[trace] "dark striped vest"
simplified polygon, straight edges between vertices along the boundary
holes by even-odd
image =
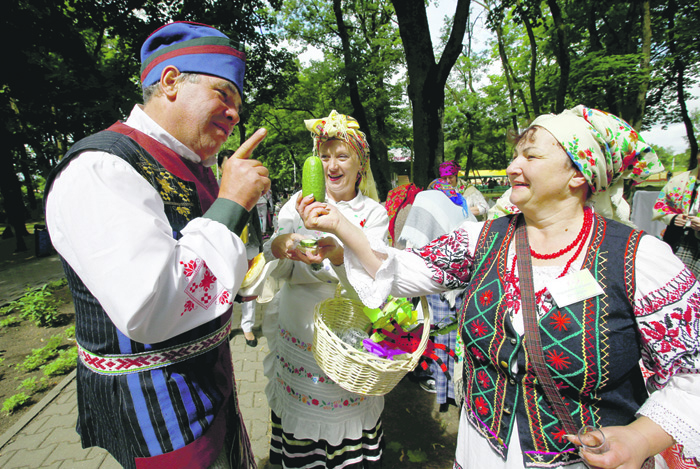
[[[635,291],[634,258],[642,233],[624,225],[595,215],[592,238],[582,268],[590,271],[605,293],[562,308],[556,306],[540,319],[540,333],[544,353],[550,373],[557,384],[576,425],[624,425],[630,423],[647,395],[639,364],[641,356],[637,338],[638,333],[631,303]],[[505,284],[508,245],[514,241],[515,217],[510,216],[487,222],[480,235],[475,256],[475,270],[466,292],[461,331],[465,354],[464,367],[465,404],[471,425],[479,431],[497,453],[505,459],[510,438],[519,438],[525,466],[556,467],[580,460],[573,446],[564,437],[564,432],[534,374],[523,339],[514,329],[506,307]],[[519,435],[512,435],[517,415]],[[512,363],[517,363],[518,373],[513,376]]]
[[[230,348],[227,339],[218,348],[168,367],[116,376],[109,376],[92,372],[78,360],[77,383],[79,414],[77,426],[84,447],[98,446],[106,449],[126,468],[142,467],[143,458],[178,456],[178,463],[174,466],[171,458],[165,465],[169,467],[207,467],[222,448],[227,421],[239,421],[221,411],[227,410],[235,415],[235,403],[228,404],[233,392]],[[46,195],[56,175],[82,152],[89,150],[104,151],[121,157],[149,182],[161,196],[175,238],[179,238],[181,229],[191,220],[203,214],[195,183],[183,180],[170,173],[147,151],[135,141],[122,133],[106,130],[86,138],[75,144],[52,172],[46,183]],[[62,260],[75,304],[76,320],[76,339],[80,345],[91,352],[102,355],[131,354],[148,351],[153,352],[200,339],[222,327],[231,315],[230,311],[221,317],[171,339],[157,344],[143,344],[131,340],[115,327],[100,304],[67,262]],[[171,151],[149,136],[149,150]],[[196,462],[189,462],[185,453],[191,453],[197,447]],[[124,275],[138,275],[138,272],[124,272]]]

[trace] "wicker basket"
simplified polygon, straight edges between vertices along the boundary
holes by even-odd
[[[405,360],[391,360],[378,357],[370,353],[356,349],[345,343],[336,336],[333,330],[364,329],[369,325],[369,320],[363,312],[364,305],[360,302],[337,296],[316,304],[314,322],[315,326],[313,348],[314,357],[322,370],[341,387],[351,392],[379,397],[391,391],[406,374],[414,369],[426,347],[430,331],[430,315],[425,297],[421,297],[424,313],[424,328],[418,349]]]

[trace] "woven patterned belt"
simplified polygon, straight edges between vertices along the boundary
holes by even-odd
[[[77,344],[79,358],[86,367],[96,373],[108,375],[117,375],[141,372],[160,368],[184,361],[215,349],[228,338],[231,328],[231,317],[226,324],[219,329],[200,339],[195,340],[185,344],[175,346],[155,352],[143,352],[135,354],[105,355],[99,355],[89,351]]]

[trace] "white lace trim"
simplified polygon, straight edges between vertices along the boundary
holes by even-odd
[[[644,405],[638,410],[637,415],[643,415],[652,420],[664,429],[667,433],[673,437],[676,442],[683,445],[685,458],[700,458],[700,436],[697,431],[687,422],[652,397],[646,401]]]

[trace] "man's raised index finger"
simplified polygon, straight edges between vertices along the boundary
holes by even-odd
[[[267,130],[264,128],[260,128],[235,151],[233,157],[243,159],[248,159],[257,146],[263,141],[267,134]]]

